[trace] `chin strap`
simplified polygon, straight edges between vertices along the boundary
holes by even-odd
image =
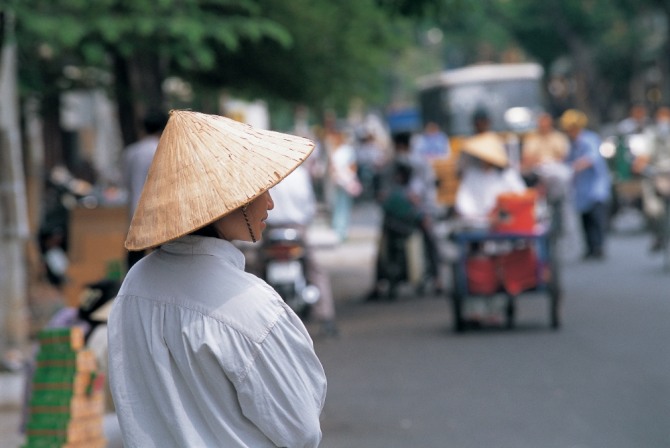
[[[245,204],[241,209],[243,215],[250,235],[253,243],[257,242],[256,241],[256,238],[254,234],[250,223],[246,212],[248,204]]]

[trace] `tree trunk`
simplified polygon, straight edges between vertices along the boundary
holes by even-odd
[[[560,0],[554,0],[549,3],[556,25],[559,36],[565,42],[574,63],[573,75],[576,86],[575,97],[575,107],[582,110],[590,118],[590,122],[597,125],[600,120],[599,109],[598,104],[601,98],[598,92],[597,74],[594,69],[595,65],[593,61],[590,48],[588,46],[573,29],[571,24],[565,17]]]
[[[118,119],[121,129],[124,147],[139,139],[140,131],[139,126],[141,119],[149,110],[164,108],[164,96],[162,90],[163,74],[164,70],[158,56],[153,54],[145,54],[137,55],[127,58],[112,50],[115,79],[115,94],[118,107]]]
[[[41,102],[41,114],[43,122],[43,128],[42,126],[45,159],[44,161],[45,169],[47,173],[56,165],[65,165],[65,160],[63,146],[62,133],[60,125],[60,94],[53,91],[46,92]]]
[[[130,59],[130,70],[133,90],[134,94],[141,117],[149,110],[160,109],[164,106],[162,89],[163,75],[164,71],[161,66],[161,62],[157,55],[152,53],[146,54],[136,55]]]
[[[0,14],[3,34],[0,61],[0,97],[4,99],[0,107],[0,293],[0,349],[3,355],[6,350],[14,348],[23,349],[28,342],[27,284],[25,250],[25,245],[29,235],[25,186],[22,163],[17,84],[17,67],[16,46],[11,35],[13,31],[12,17],[6,11]]]
[[[136,121],[136,114],[134,105],[133,90],[131,84],[128,68],[128,64],[126,58],[112,50],[113,69],[115,78],[114,89],[117,106],[118,120],[121,131],[123,144],[126,146],[137,140],[138,136]]]

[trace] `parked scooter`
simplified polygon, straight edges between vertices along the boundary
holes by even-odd
[[[262,244],[260,250],[260,259],[262,276],[268,284],[274,288],[283,299],[301,318],[306,319],[309,315],[310,309],[320,298],[320,292],[318,288],[307,281],[306,270],[306,244],[304,237],[298,229],[290,227],[269,227],[264,232]]]

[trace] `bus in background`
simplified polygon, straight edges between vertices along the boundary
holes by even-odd
[[[441,204],[449,207],[453,205],[458,182],[456,175],[457,162],[463,140],[473,134],[472,117],[477,110],[485,110],[490,118],[491,130],[500,133],[507,143],[511,164],[517,163],[520,156],[519,136],[535,128],[537,115],[546,109],[546,98],[543,68],[537,63],[519,63],[501,64],[495,63],[474,65],[427,75],[417,80],[418,102],[422,124],[435,121],[450,138],[451,152],[448,158],[435,161],[434,166],[438,180],[438,199]]]

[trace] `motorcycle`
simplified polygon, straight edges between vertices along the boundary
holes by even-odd
[[[662,203],[662,210],[660,238],[660,244],[663,254],[663,266],[665,271],[670,271],[670,163],[663,163],[653,167],[646,167],[642,174],[651,181],[651,187],[654,193]]]
[[[309,283],[306,276],[307,268],[307,250],[304,236],[298,229],[290,227],[269,227],[264,233],[262,244],[260,250],[260,259],[262,267],[262,275],[266,282],[275,289],[285,302],[303,319],[307,319],[311,308],[320,298],[319,288]]]
[[[627,206],[642,211],[642,189],[641,185],[642,177],[634,171],[633,167],[635,159],[648,153],[650,148],[647,136],[642,133],[623,135],[614,135],[604,138],[599,148],[600,154],[606,159],[612,178],[612,201],[610,213],[612,217]]]

